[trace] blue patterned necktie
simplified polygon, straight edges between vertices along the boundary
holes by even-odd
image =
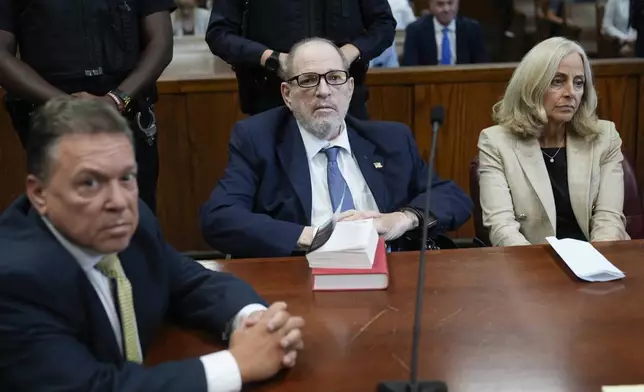
[[[337,157],[340,147],[338,146],[323,149],[328,159],[327,168],[327,178],[329,193],[334,214],[337,210],[342,200],[342,205],[339,211],[341,212],[354,209],[354,205],[351,192],[338,166]]]
[[[440,65],[451,65],[451,54],[449,34],[449,29],[445,26],[442,31],[443,35],[442,37],[441,52],[441,60]]]

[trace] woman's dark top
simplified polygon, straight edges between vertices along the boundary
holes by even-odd
[[[572,208],[570,197],[568,182],[566,148],[542,148],[544,160],[550,178],[556,209],[556,236],[558,239],[569,238],[585,241],[587,240],[577,221]]]

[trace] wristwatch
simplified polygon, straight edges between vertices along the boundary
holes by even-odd
[[[423,224],[427,224],[427,228],[431,228],[437,224],[437,220],[434,215],[430,211],[429,217],[429,221],[424,223],[424,213],[419,209],[412,207],[407,206],[402,208],[397,211],[402,212],[409,212],[413,214],[417,217],[418,221],[418,228],[422,228]]]
[[[279,70],[280,66],[279,56],[279,52],[275,51],[273,51],[265,63],[265,67],[270,71],[275,72]]]
[[[108,92],[107,95],[111,97],[115,102],[117,104],[118,110],[122,113],[126,112],[129,109],[132,98],[128,95],[119,89],[115,89]]]

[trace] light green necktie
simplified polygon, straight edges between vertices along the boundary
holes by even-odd
[[[131,362],[142,363],[138,342],[137,324],[133,301],[132,288],[130,282],[125,274],[120,261],[116,253],[102,258],[96,268],[105,275],[116,280],[117,294],[120,312],[121,324],[125,355],[126,360]]]

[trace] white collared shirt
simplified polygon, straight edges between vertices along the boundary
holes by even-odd
[[[310,174],[312,197],[311,226],[317,227],[329,220],[333,214],[333,210],[330,198],[327,179],[327,166],[328,160],[323,149],[333,146],[341,146],[337,159],[339,168],[352,195],[355,209],[361,211],[380,211],[369,187],[352,152],[346,129],[346,123],[342,122],[342,132],[334,139],[329,141],[319,139],[307,131],[298,123],[299,128],[306,152]]]
[[[456,64],[457,59],[456,56],[456,19],[453,19],[447,26],[449,32],[448,33],[450,44],[451,59],[450,64]],[[443,29],[446,27],[440,23],[434,16],[433,21],[435,33],[436,46],[437,50],[437,64],[441,63],[442,44],[443,36]]]
[[[119,349],[123,355],[123,342],[120,321],[116,308],[109,278],[95,268],[104,255],[81,248],[67,240],[53,225],[49,220],[43,217],[43,221],[62,246],[71,254],[81,267],[95,290],[102,304],[114,332]],[[228,349],[199,357],[204,367],[207,382],[208,392],[237,392],[241,390],[242,384],[240,371],[235,359]],[[258,310],[267,309],[261,304],[249,304],[238,313],[233,320],[232,330],[236,329],[245,317]],[[139,352],[141,352],[139,341]]]

